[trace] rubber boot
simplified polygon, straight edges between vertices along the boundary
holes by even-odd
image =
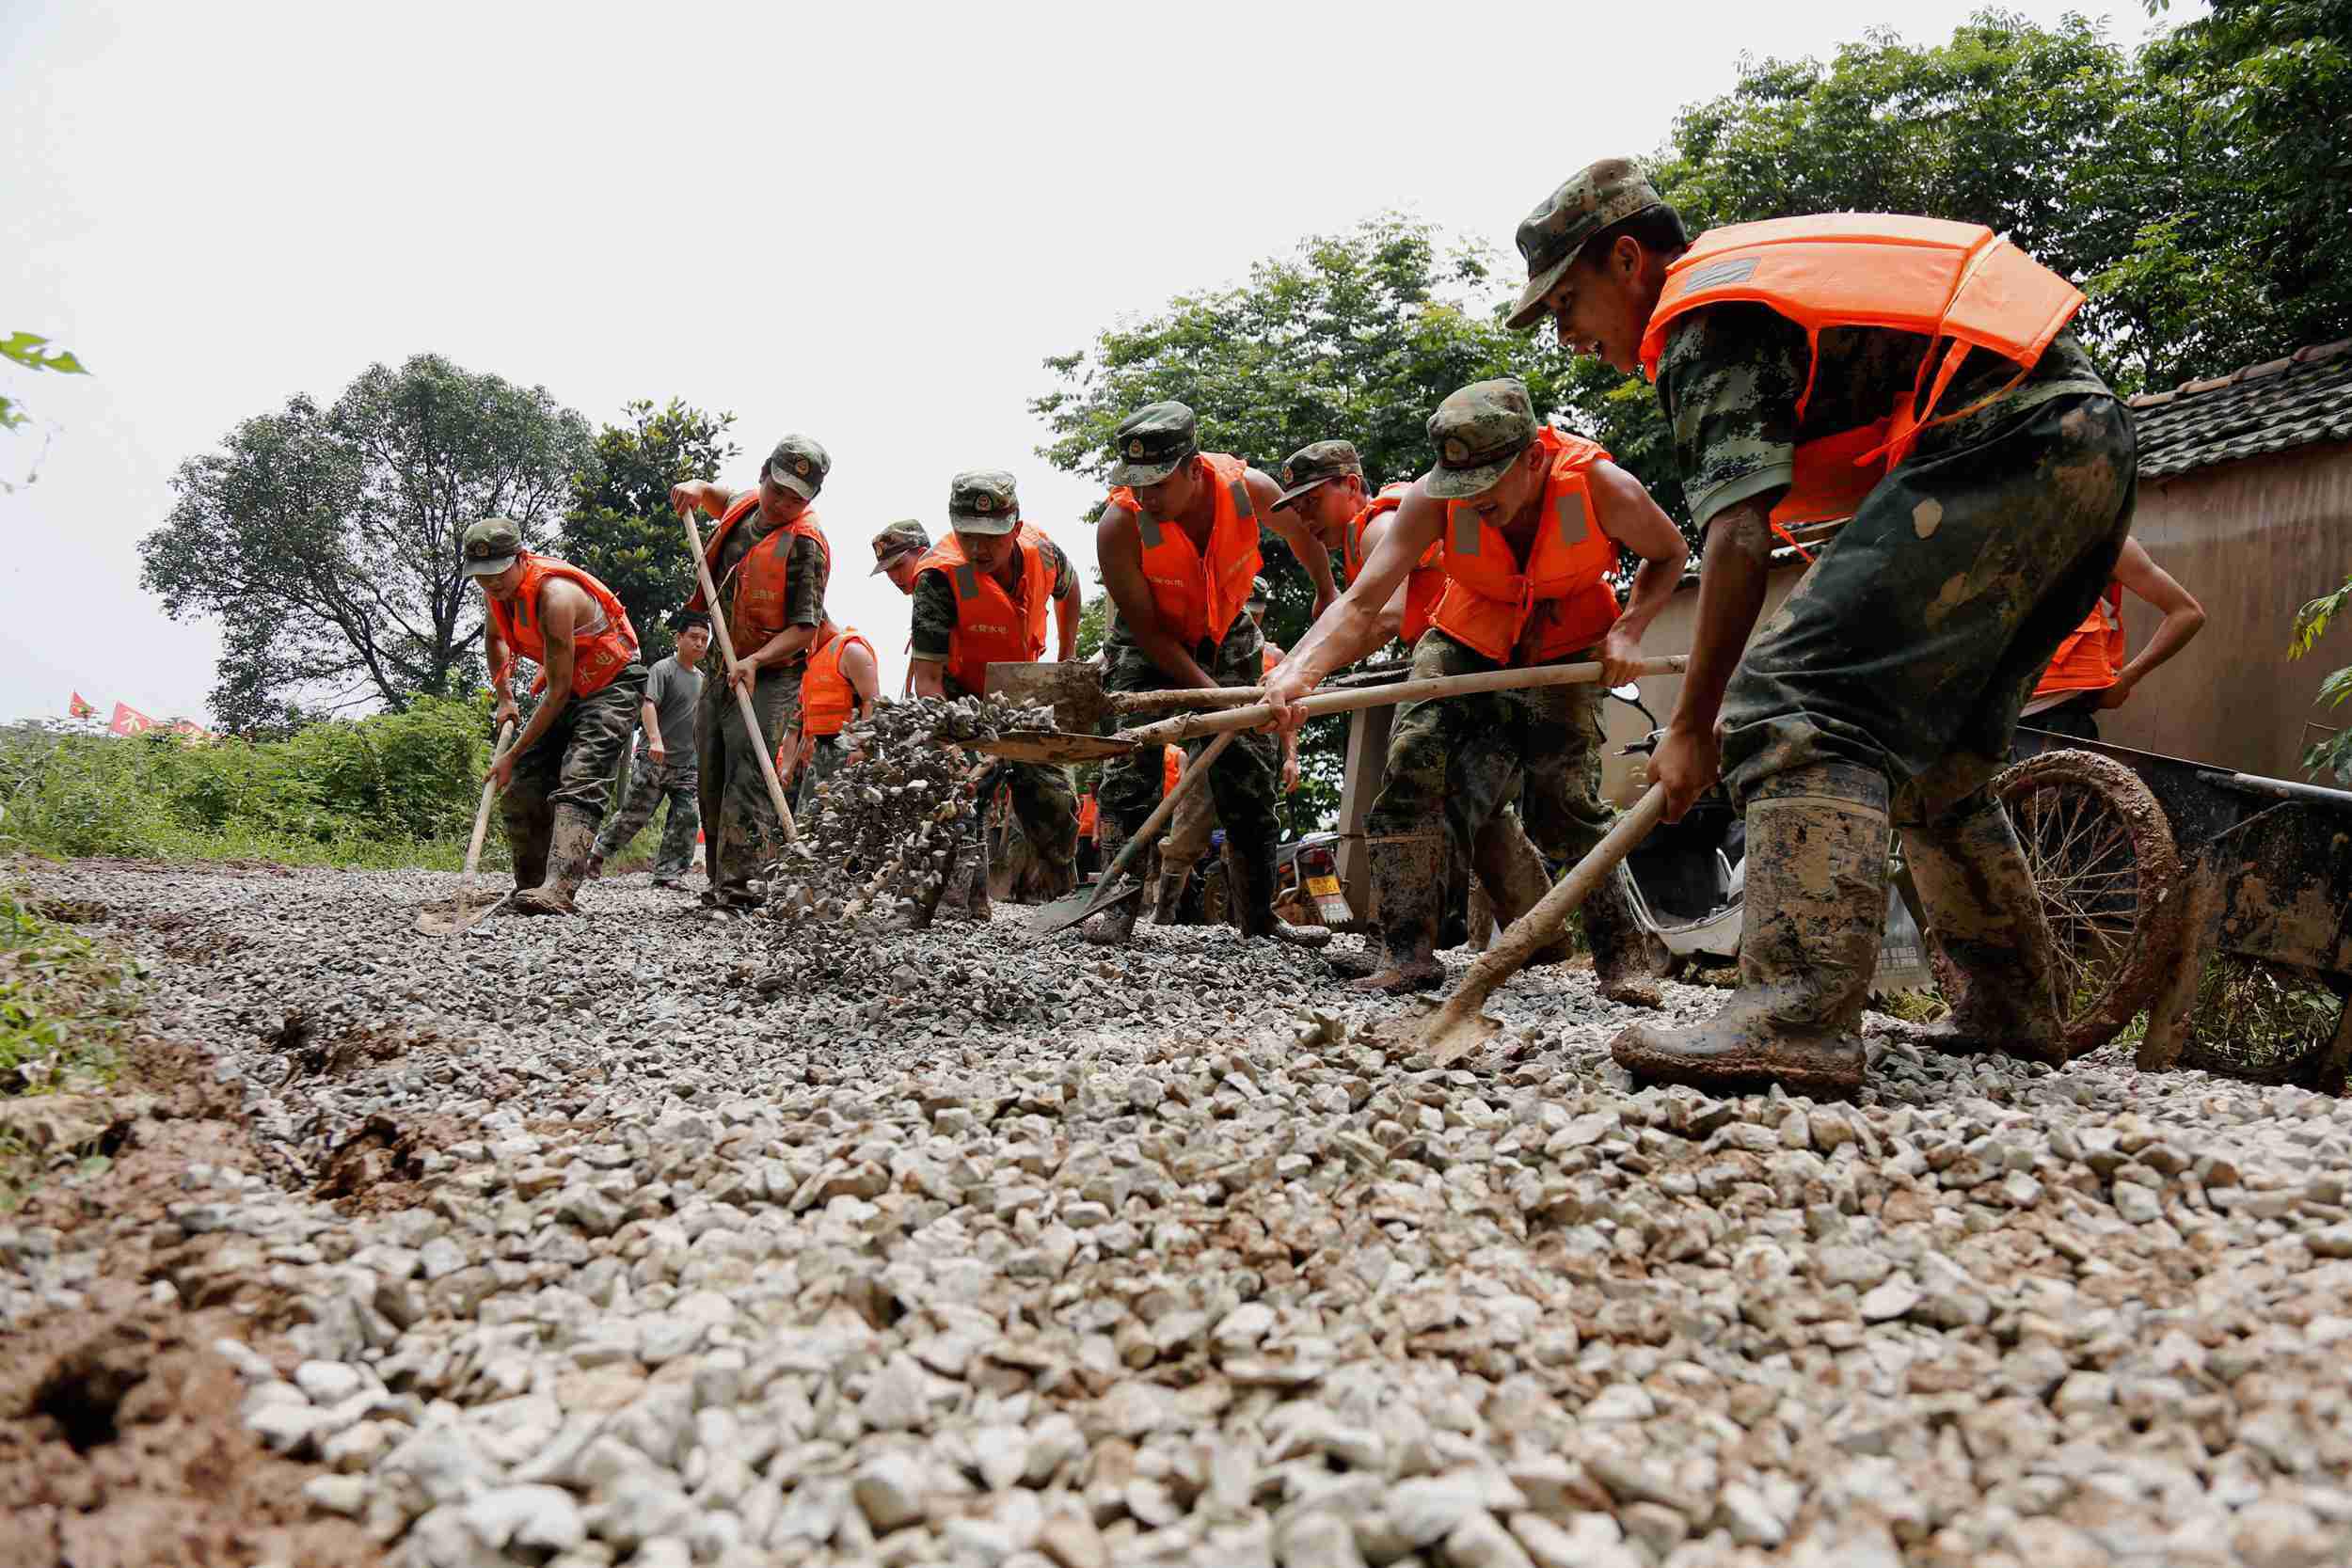
[[[1885,862],[1890,832],[1883,776],[1846,765],[1816,765],[1778,773],[1763,783],[1746,805],[1746,889],[1739,988],[1711,1021],[1683,1029],[1637,1022],[1611,1042],[1614,1061],[1641,1078],[1692,1084],[1714,1092],[1757,1090],[1776,1082],[1791,1092],[1829,1097],[1851,1094],[1861,1084],[1866,1055],[1857,1031],[1880,944],[1885,904]]]
[[[2056,955],[2044,911],[2009,816],[1988,790],[1979,792],[1931,823],[1905,832],[1906,858],[1936,945],[1947,961],[1943,973],[1951,1015],[1918,1035],[1924,1044],[1953,1054],[1996,1053],[2060,1067],[2069,1059],[2057,999]]]
[[[1233,907],[1244,938],[1269,937],[1284,944],[1306,949],[1319,949],[1328,944],[1333,934],[1327,927],[1295,925],[1279,915],[1272,906],[1277,885],[1276,839],[1270,832],[1257,847],[1257,854],[1241,853],[1229,836],[1226,847],[1227,874],[1237,895]]]
[[[1153,919],[1155,925],[1166,927],[1179,924],[1182,901],[1189,872],[1182,870],[1170,871],[1164,869],[1158,877]]]
[[[1131,939],[1141,901],[1139,894],[1091,915],[1081,926],[1081,936],[1091,944],[1108,946],[1123,945]],[[1106,819],[1101,825],[1102,846],[1106,868],[1124,847],[1130,835],[1128,830]],[[1120,881],[1138,880],[1132,867],[1120,874]]]
[[[591,863],[597,823],[594,815],[568,806],[557,808],[548,857],[548,876],[540,886],[518,893],[512,901],[512,909],[518,913],[539,915],[571,914],[576,912],[575,895]]]
[[[1445,969],[1434,957],[1438,900],[1443,896],[1446,839],[1441,833],[1419,833],[1389,843],[1373,865],[1383,943],[1381,968],[1354,983],[1355,989],[1394,995],[1438,988],[1445,980]]]
[[[532,812],[512,814],[505,817],[516,893],[537,888],[546,879],[553,824],[553,808],[542,808]]]
[[[1492,924],[1506,927],[1534,908],[1553,885],[1547,865],[1515,812],[1499,812],[1479,833],[1473,849],[1472,869],[1492,908]],[[1565,927],[1559,937],[1530,958],[1530,967],[1565,962],[1575,955],[1574,940]]]
[[[1619,863],[1581,906],[1585,936],[1593,951],[1598,990],[1603,998],[1623,1005],[1657,1009],[1662,1006],[1663,994],[1658,979],[1669,957],[1661,939],[1643,927],[1628,886],[1629,873]]]
[[[592,880],[599,879],[602,875],[606,858],[602,852],[592,852],[583,871],[583,880]]]

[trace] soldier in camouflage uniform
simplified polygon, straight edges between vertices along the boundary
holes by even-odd
[[[652,666],[641,701],[638,740],[631,774],[622,804],[599,834],[587,876],[600,876],[607,859],[636,837],[666,800],[669,809],[653,867],[653,886],[674,888],[691,867],[699,825],[694,721],[703,677],[697,667],[709,643],[710,628],[706,616],[680,616],[675,654]]]
[[[1470,866],[1507,908],[1531,908],[1550,881],[1540,863],[1516,852],[1510,832],[1489,831],[1518,794],[1527,833],[1551,856],[1579,860],[1605,836],[1611,816],[1598,795],[1602,686],[1629,678],[1641,657],[1640,637],[1672,595],[1688,552],[1679,533],[1638,483],[1596,447],[1542,427],[1519,381],[1477,382],[1448,396],[1427,420],[1438,463],[1412,485],[1346,595],[1311,628],[1268,682],[1267,701],[1285,708],[1285,728],[1305,717],[1294,705],[1375,635],[1382,613],[1431,544],[1444,541],[1445,596],[1415,646],[1411,677],[1425,679],[1550,663],[1600,662],[1604,682],[1502,690],[1406,703],[1399,709],[1387,757],[1387,779],[1367,823],[1367,838],[1386,841],[1373,862],[1384,957],[1356,986],[1393,993],[1442,985],[1445,972],[1434,956],[1449,854]],[[1582,911],[1601,990],[1613,1001],[1656,1006],[1662,946],[1642,929],[1621,872],[1588,897]],[[1621,610],[1604,579],[1622,547],[1641,559],[1629,602]],[[1496,597],[1470,570],[1480,561],[1507,575],[1509,598]]]
[[[1636,1025],[1613,1042],[1617,1061],[1642,1075],[1735,1087],[1775,1082],[1812,1092],[1851,1092],[1864,1072],[1859,1023],[1883,919],[1890,819],[1905,828],[1906,854],[1936,938],[1965,979],[1944,1037],[1950,1046],[2061,1060],[2047,929],[2010,824],[1986,786],[2008,754],[2020,708],[2060,640],[2081,622],[2108,578],[2130,524],[2136,459],[2129,419],[2063,324],[2079,295],[2023,256],[2003,258],[2003,303],[2032,299],[2043,348],[1999,313],[1993,324],[2020,352],[1947,349],[1927,332],[1840,324],[1839,311],[1886,320],[1903,275],[1877,261],[1891,250],[1850,246],[1808,286],[1833,295],[1807,326],[1769,303],[1730,235],[1714,242],[1723,263],[1687,271],[1677,286],[1701,299],[1661,316],[1668,268],[1689,247],[1679,221],[1629,160],[1604,160],[1569,180],[1520,225],[1531,277],[1513,325],[1555,319],[1562,344],[1629,372],[1649,355],[1695,521],[1707,533],[1695,643],[1668,732],[1651,766],[1675,818],[1717,777],[1746,816],[1746,905],[1740,990],[1713,1021],[1692,1030]],[[1832,471],[1852,476],[1853,458],[1814,467],[1807,444],[1859,432],[1911,402],[1933,372],[1949,383],[1927,393],[1915,443],[1899,449],[1786,602],[1740,654],[1759,610],[1775,512],[1794,516]],[[1876,233],[1917,221],[1846,215],[1835,227]],[[1748,299],[1704,293],[1746,285]]]
[[[992,615],[1019,614],[1041,591],[1050,598],[1059,660],[1073,659],[1083,601],[1076,575],[1061,547],[1021,520],[1015,478],[1004,470],[975,469],[957,474],[951,483],[948,509],[952,540],[915,562],[913,588],[913,680],[917,696],[948,697],[982,694],[987,659],[963,645],[993,635],[1008,660],[1018,657],[1021,631],[989,619]],[[1056,894],[1075,886],[1076,793],[1070,770],[1062,766],[998,760],[977,782],[980,807],[968,820],[944,904],[983,920],[989,917],[988,858],[983,824],[986,804],[1000,784]],[[956,577],[973,572],[974,597],[959,594]],[[978,590],[993,585],[1008,603],[979,597]],[[1030,560],[1043,580],[1027,582]]]
[[[755,499],[707,482],[690,482],[672,488],[672,503],[683,515],[691,507],[722,519],[736,512],[740,520],[706,543],[711,578],[726,605],[730,634],[738,641],[738,677],[705,679],[697,719],[699,788],[709,884],[704,902],[722,907],[754,908],[765,895],[753,879],[780,853],[782,830],[758,761],[760,751],[772,757],[785,734],[795,727],[808,648],[822,620],[831,561],[810,504],[829,473],[830,456],[814,438],[794,433],[780,439],[763,468]],[[734,580],[750,553],[779,529],[799,529],[786,551],[785,601],[779,610],[785,628],[755,649],[743,646],[741,590]],[[760,734],[747,735],[733,688],[747,685]],[[705,610],[699,587],[687,609]]]
[[[1258,564],[1260,528],[1273,529],[1290,546],[1314,582],[1318,611],[1334,598],[1327,550],[1295,516],[1274,510],[1280,487],[1229,454],[1201,452],[1193,410],[1171,401],[1149,405],[1122,420],[1116,433],[1112,492],[1097,525],[1098,562],[1119,614],[1104,647],[1105,688],[1114,692],[1257,685],[1263,677],[1263,634],[1242,607]],[[1316,946],[1329,938],[1321,927],[1292,927],[1273,911],[1279,823],[1276,813],[1276,745],[1270,736],[1253,732],[1225,748],[1206,781],[1243,873],[1234,892],[1243,933]],[[1106,864],[1140,828],[1159,800],[1158,759],[1126,755],[1105,763],[1098,788],[1103,848]],[[1085,939],[1106,946],[1129,941],[1140,900],[1130,898],[1087,921]]]

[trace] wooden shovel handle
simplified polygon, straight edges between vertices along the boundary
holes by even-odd
[[[1264,696],[1264,688],[1252,686],[1234,688],[1175,688],[1156,690],[1109,693],[1107,699],[1111,711],[1122,713],[1175,707],[1216,708],[1261,703]]]
[[[1478,692],[1593,683],[1602,678],[1602,667],[1598,662],[1508,669],[1408,681],[1366,689],[1316,692],[1300,703],[1310,717]],[[1119,737],[1141,745],[1172,743],[1223,731],[1256,728],[1273,718],[1272,706],[1261,703],[1221,713],[1184,716],[1121,732]],[[1686,655],[1640,660],[1637,674],[1682,674]]]
[[[1235,737],[1236,731],[1221,734],[1183,769],[1177,782],[1123,847],[1101,879],[1101,886],[1107,888],[1132,864],[1166,823],[1184,796],[1205,779],[1210,767]]]
[[[463,918],[470,895],[485,839],[488,816],[496,789],[495,778],[485,776],[464,864],[457,902],[459,919]],[[494,744],[494,763],[504,756],[515,734],[517,721],[510,719],[501,725]]]
[[[738,662],[691,508],[680,513],[698,578],[712,621],[714,639],[722,652],[730,688],[738,703],[746,734],[756,755],[761,774],[780,820],[783,838],[787,845],[798,841],[797,827],[748,692],[732,681]]]

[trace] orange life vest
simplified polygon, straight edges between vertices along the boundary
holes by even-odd
[[[626,610],[614,594],[594,576],[561,560],[527,551],[520,552],[525,570],[517,593],[511,602],[487,595],[488,614],[500,640],[510,654],[519,654],[541,667],[532,690],[546,689],[546,648],[540,619],[540,596],[548,578],[561,578],[576,584],[591,596],[600,613],[590,626],[575,626],[572,695],[584,698],[603,689],[638,657],[639,642]],[[493,678],[502,683],[506,671],[493,670]]]
[[[1432,616],[1446,585],[1442,563],[1443,541],[1434,541],[1414,566],[1407,579],[1400,637],[1406,645],[1414,644],[1432,623]],[[1362,544],[1374,517],[1397,510],[1410,489],[1410,482],[1397,482],[1386,486],[1348,523],[1344,539],[1344,561],[1351,583],[1360,574],[1369,556]]]
[[[1984,226],[1911,215],[1830,214],[1735,225],[1706,231],[1667,270],[1665,286],[1640,344],[1642,364],[1654,380],[1670,325],[1691,310],[1729,301],[1759,302],[1805,328],[1818,368],[1820,333],[1828,327],[1886,327],[1952,341],[1938,364],[1932,344],[1922,358],[1917,384],[1878,421],[1817,438],[1796,448],[1794,483],[1772,514],[1777,527],[1850,515],[1886,472],[1900,463],[1922,430],[1982,407],[1991,398],[1922,423],[1919,416],[1939,401],[1972,348],[1984,348],[2016,363],[2020,381],[2085,301],[2081,291]],[[1810,373],[1796,408],[1801,420],[1812,389]]]
[[[1532,553],[1522,564],[1502,531],[1485,521],[1470,503],[1449,502],[1440,560],[1447,584],[1431,618],[1436,627],[1491,659],[1510,665],[1544,663],[1597,642],[1619,616],[1619,601],[1606,576],[1617,563],[1617,544],[1599,528],[1588,493],[1590,466],[1609,456],[1597,444],[1545,427],[1535,438],[1550,457]],[[1548,611],[1530,646],[1521,646],[1539,610]]]
[[[830,546],[819,529],[816,510],[808,509],[788,525],[774,530],[749,549],[731,573],[735,584],[727,615],[729,637],[738,658],[751,655],[787,627],[789,555],[793,539],[805,537],[817,543],[830,571]],[[728,507],[706,545],[705,558],[715,578],[723,545],[732,530],[757,508],[759,497],[756,489],[745,492]],[[687,607],[691,611],[707,609],[699,587]],[[725,582],[717,583],[724,594]]]
[[[821,737],[838,736],[854,713],[857,700],[854,687],[841,670],[841,657],[850,645],[865,647],[870,659],[873,652],[870,642],[852,628],[835,628],[834,635],[811,651],[802,685],[802,726],[806,734]]]
[[[1181,748],[1173,745],[1168,745],[1164,747],[1163,770],[1163,796],[1169,794],[1175,789],[1184,767],[1184,753]]]
[[[1248,465],[1228,453],[1199,453],[1209,473],[1216,511],[1206,557],[1197,550],[1182,527],[1146,515],[1128,486],[1113,489],[1107,501],[1136,513],[1139,531],[1143,570],[1161,621],[1188,649],[1204,641],[1221,641],[1243,608],[1263,562],[1259,547],[1260,524],[1247,483]]]
[[[1098,799],[1091,791],[1080,799],[1078,810],[1078,834],[1083,839],[1096,837],[1099,830],[1100,811]]]
[[[2121,617],[2122,585],[2113,579],[2085,621],[2059,644],[2033,694],[2035,698],[2071,692],[2106,690],[2116,684],[2126,659],[2127,648]]]
[[[946,673],[963,691],[977,695],[984,692],[987,665],[992,662],[1025,662],[1037,660],[1045,652],[1047,613],[1054,587],[1043,552],[1048,538],[1035,527],[1023,522],[1014,536],[1022,559],[1021,603],[1016,604],[993,574],[982,574],[970,564],[954,532],[950,531],[917,562],[917,575],[933,569],[946,573],[956,597],[957,624],[951,635]]]

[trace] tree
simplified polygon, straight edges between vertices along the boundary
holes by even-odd
[[[587,422],[539,388],[526,388],[425,354],[399,367],[371,366],[325,411],[306,395],[237,425],[216,451],[186,460],[172,482],[177,499],[164,526],[141,540],[142,581],[175,619],[213,614],[227,627],[212,704],[221,724],[239,731],[282,723],[298,707],[330,710],[373,704],[398,710],[419,694],[455,695],[480,683],[483,595],[462,570],[462,531],[484,515],[505,515],[519,523],[527,545],[544,538],[577,473],[592,460]]]
[[[1203,449],[1232,452],[1269,471],[1311,441],[1343,436],[1359,446],[1372,484],[1414,475],[1428,465],[1425,418],[1444,395],[1470,382],[1510,373],[1523,377],[1538,408],[1560,405],[1566,387],[1565,356],[1542,339],[1502,330],[1492,308],[1516,291],[1497,276],[1494,253],[1474,244],[1448,242],[1430,223],[1386,213],[1343,234],[1310,238],[1290,255],[1261,261],[1242,286],[1173,299],[1156,315],[1103,330],[1090,347],[1044,361],[1064,386],[1031,401],[1056,436],[1039,454],[1065,471],[1104,476],[1117,423],[1139,405],[1166,399],[1184,401],[1199,414]],[[1337,804],[1345,730],[1336,719],[1311,726],[1301,751],[1307,782],[1284,808],[1294,829],[1319,825]],[[1275,599],[1266,623],[1271,640],[1286,647],[1306,630],[1312,590],[1285,546],[1269,533],[1261,542]]]
[[[708,414],[673,399],[662,408],[643,399],[624,404],[624,424],[606,424],[596,438],[591,462],[575,476],[570,502],[562,521],[562,554],[606,583],[628,610],[648,663],[670,653],[675,639],[668,619],[691,596],[696,574],[668,494],[674,485],[691,480],[716,480],[723,466],[741,450],[725,436],[736,417],[731,413]]]

